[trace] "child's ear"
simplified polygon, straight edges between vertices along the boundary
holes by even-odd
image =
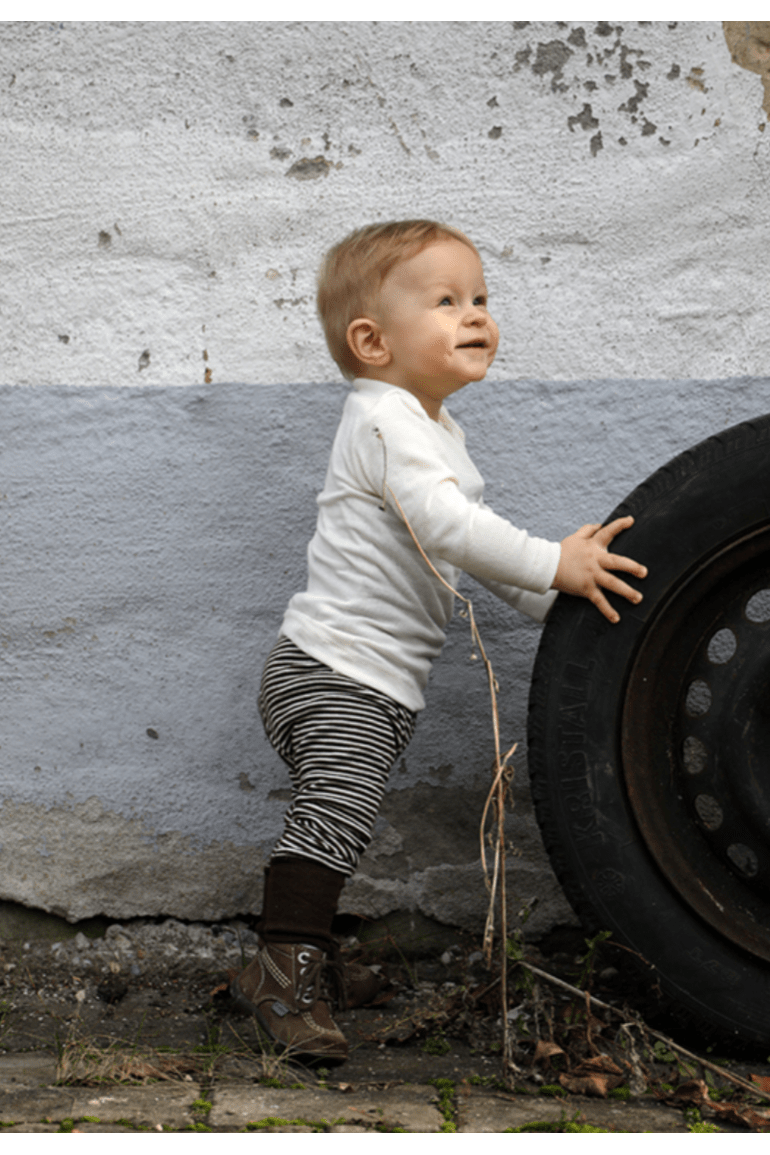
[[[391,355],[380,326],[370,318],[359,318],[352,321],[347,328],[346,338],[349,347],[359,362],[366,366],[382,368],[389,364]]]

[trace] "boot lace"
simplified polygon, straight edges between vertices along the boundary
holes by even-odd
[[[307,1009],[311,1009],[321,996],[321,988],[324,959],[323,953],[315,956],[303,946],[297,950],[296,959],[298,970],[295,991],[295,999],[297,1004]]]

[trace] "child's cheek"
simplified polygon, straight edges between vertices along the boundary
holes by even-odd
[[[440,333],[436,335],[435,341],[433,342],[436,353],[449,353],[454,349],[455,337],[455,326],[451,320],[445,316],[438,316],[437,322]]]

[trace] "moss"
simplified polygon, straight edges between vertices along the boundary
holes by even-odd
[[[252,1132],[265,1131],[274,1127],[302,1126],[311,1128],[314,1132],[323,1132],[328,1130],[331,1126],[343,1124],[347,1121],[343,1118],[335,1119],[330,1122],[325,1119],[317,1120],[310,1120],[302,1118],[288,1119],[277,1117],[267,1117],[260,1120],[247,1123],[243,1131]]]
[[[429,1083],[439,1091],[439,1109],[444,1118],[440,1131],[446,1133],[456,1133],[457,1129],[454,1098],[455,1094],[455,1085],[451,1080],[444,1078],[431,1079]]]
[[[610,1133],[607,1128],[596,1127],[584,1122],[578,1122],[578,1114],[569,1121],[563,1114],[559,1121],[537,1121],[525,1124],[518,1128],[514,1127],[507,1128],[504,1133]]]
[[[425,1053],[436,1056],[446,1055],[451,1049],[451,1045],[447,1039],[441,1035],[429,1037],[422,1045],[421,1050]]]
[[[566,1090],[561,1086],[557,1084],[543,1084],[539,1089],[539,1094],[541,1095],[555,1097],[566,1097]]]

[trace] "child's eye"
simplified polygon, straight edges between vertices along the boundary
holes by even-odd
[[[452,305],[452,300],[450,296],[444,296],[439,303],[440,306],[447,305]]]
[[[487,297],[483,295],[478,295],[474,300],[474,305],[485,307],[487,303]]]

